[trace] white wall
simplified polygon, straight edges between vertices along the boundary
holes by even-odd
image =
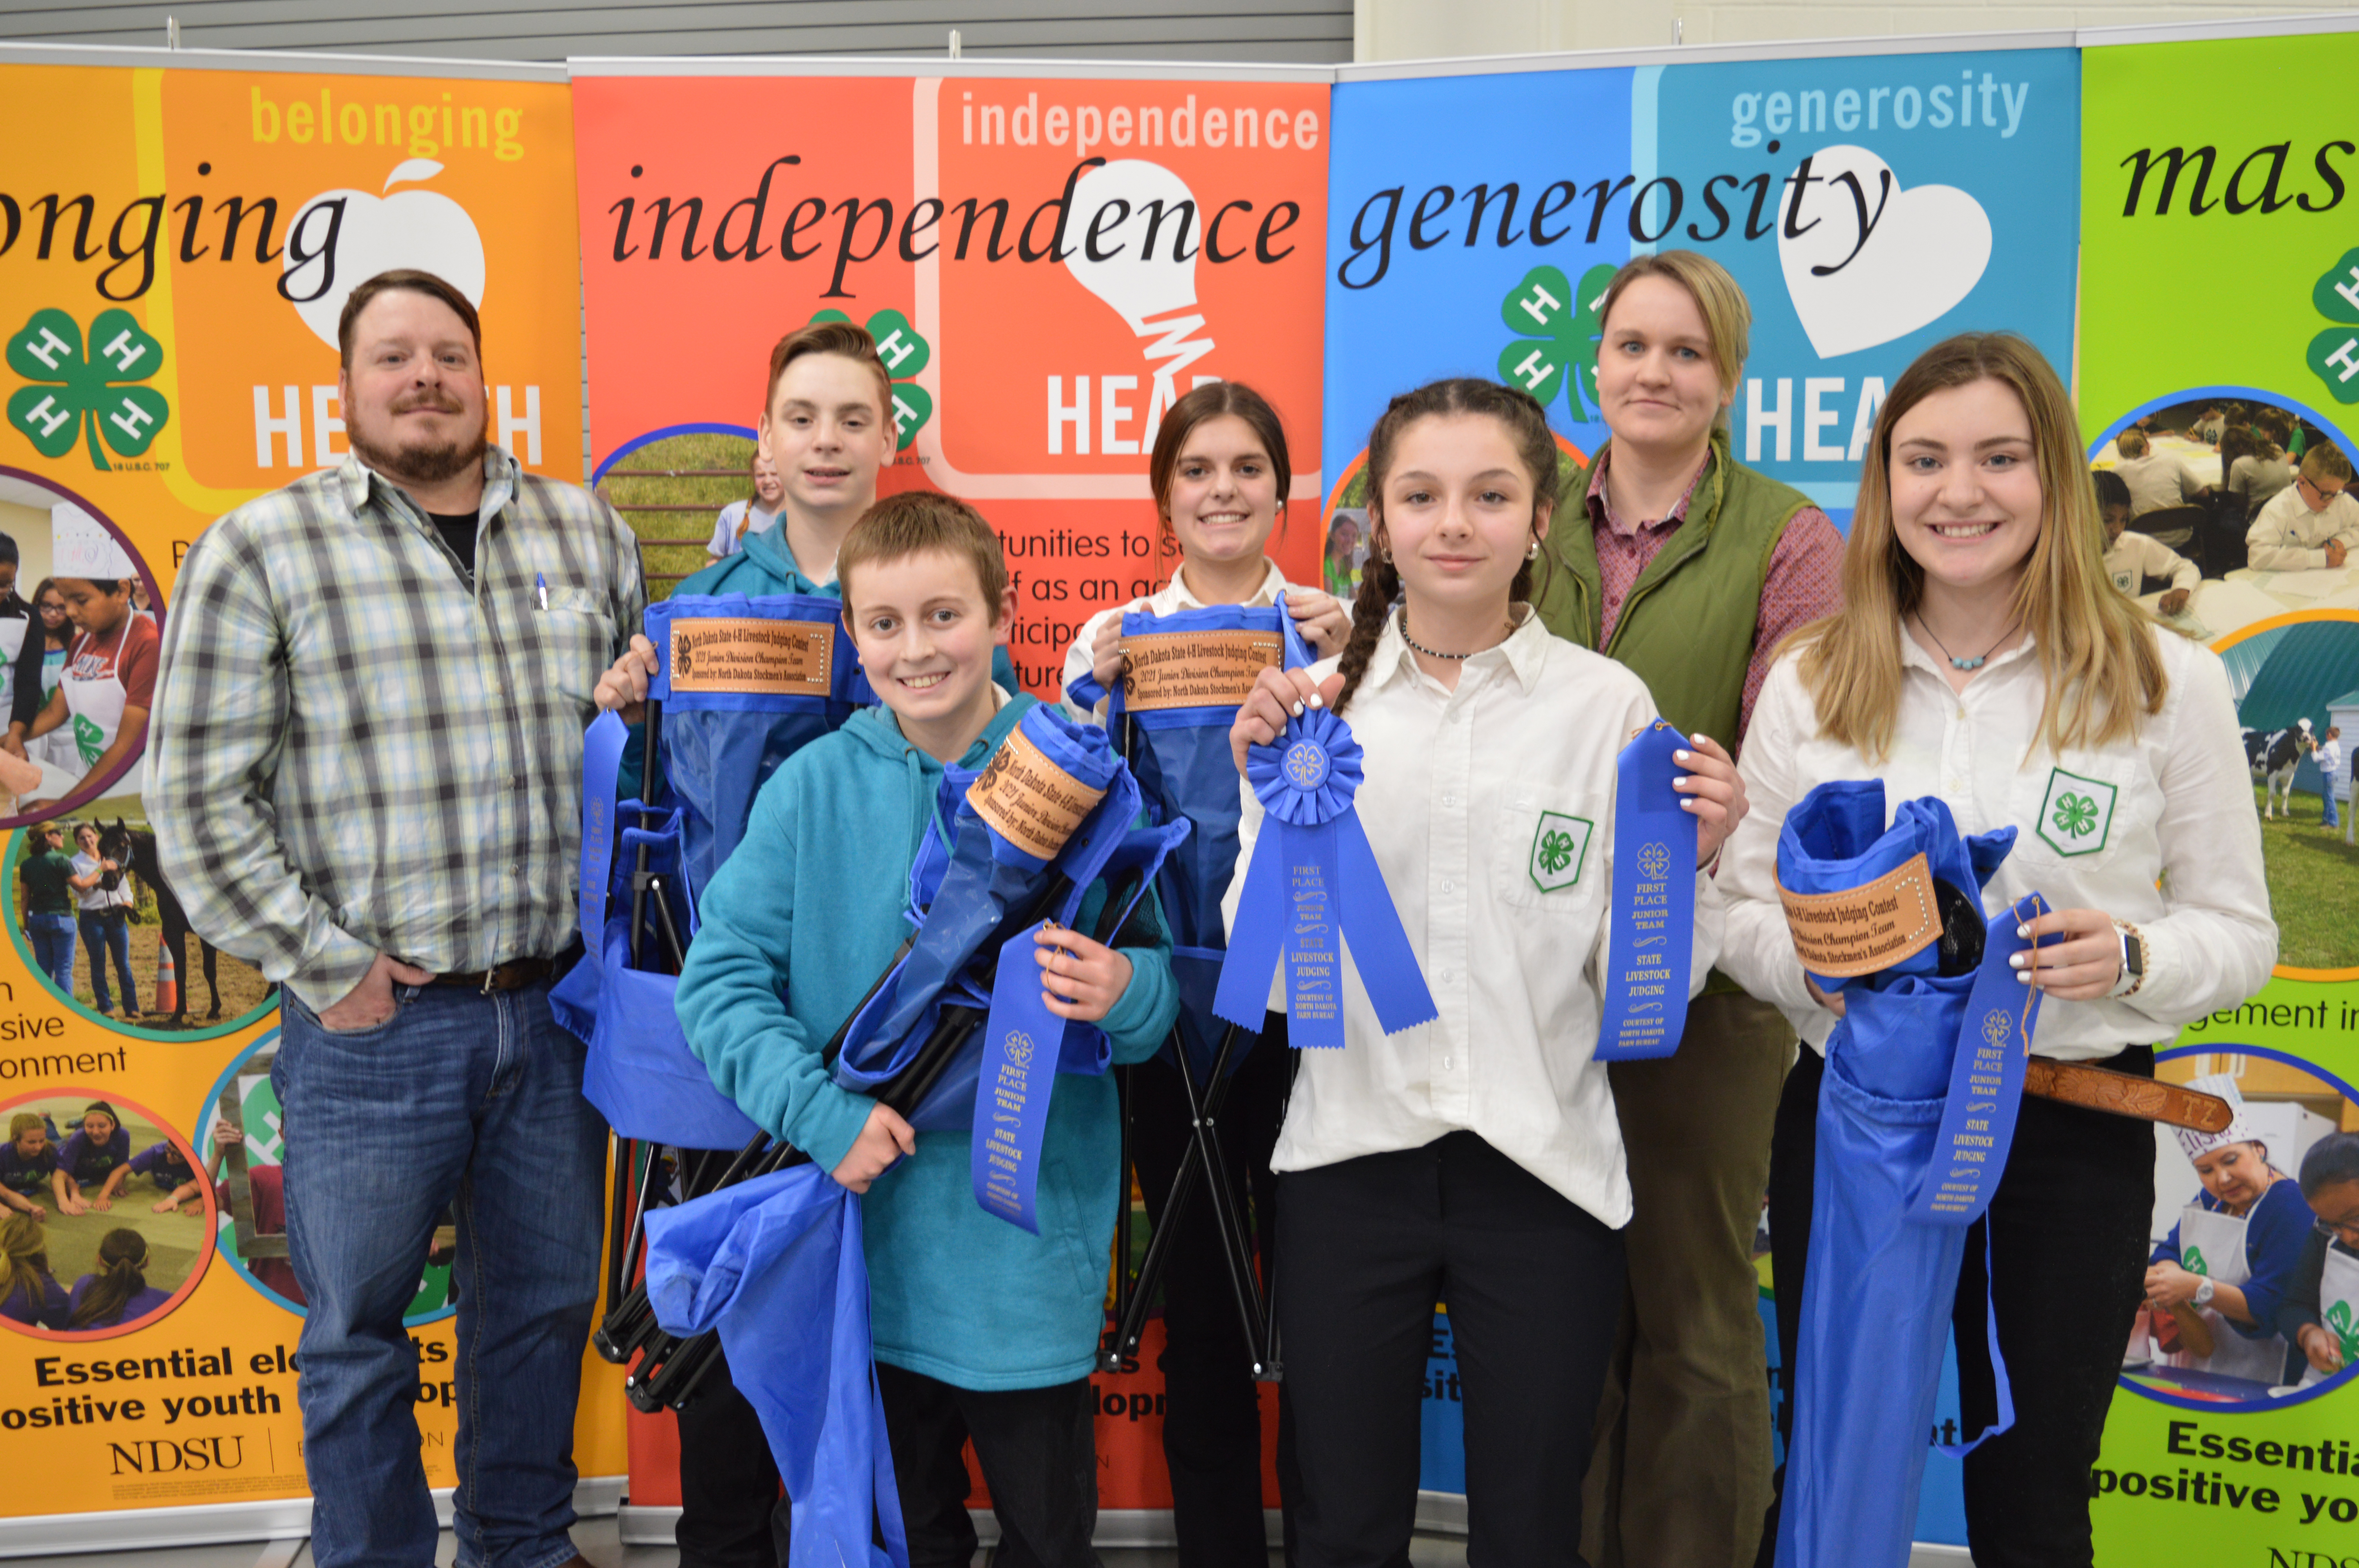
[[[2350,10],[2351,0],[2320,4],[2291,0],[2103,0],[2073,5],[1977,4],[1970,0],[1832,0],[1803,5],[1783,0],[1355,0],[1354,59],[1365,61],[1576,49],[1669,46],[1679,23],[1686,45],[2137,25],[2274,16]]]

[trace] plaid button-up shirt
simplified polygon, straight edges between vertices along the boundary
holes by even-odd
[[[646,598],[635,535],[606,504],[579,487],[527,475],[497,446],[489,449],[473,593],[456,558],[412,500],[353,458],[237,509],[202,533],[185,558],[168,611],[150,735],[145,797],[167,875],[196,930],[319,1008],[334,1003],[363,978],[379,950],[437,972],[463,972],[562,951],[575,934],[582,738],[596,681],[639,625]]]

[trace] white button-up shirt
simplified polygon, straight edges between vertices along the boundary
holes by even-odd
[[[1940,796],[1966,835],[2014,825],[2015,846],[1982,895],[1984,910],[1995,914],[2036,890],[2055,908],[2093,908],[2137,925],[2145,941],[2145,979],[2135,996],[2083,1001],[2044,1000],[2035,1032],[2034,1054],[2084,1061],[2166,1039],[2206,1012],[2237,1006],[2267,980],[2277,952],[2252,788],[2225,668],[2212,653],[2170,632],[2155,633],[2169,686],[2161,712],[2144,719],[2135,740],[2054,753],[2036,743],[2046,684],[2031,641],[1985,665],[1961,694],[1904,631],[1902,690],[1891,756],[1879,762],[1822,734],[1794,655],[1781,657],[1764,686],[1742,762],[1751,812],[1724,849],[1718,881],[1730,903],[1723,969],[1753,995],[1777,1003],[1810,1044],[1822,1052],[1835,1018],[1810,998],[1776,888],[1776,849],[1786,812],[1821,782],[1883,778],[1888,816],[1903,800]]]
[[[1074,681],[1094,670],[1093,651],[1097,632],[1107,621],[1127,611],[1144,611],[1160,616],[1207,607],[1187,585],[1184,566],[1176,570],[1169,585],[1153,595],[1098,611],[1086,620],[1071,645],[1064,664],[1062,680],[1068,691]],[[1266,609],[1276,603],[1277,594],[1290,586],[1275,562],[1265,557],[1266,570],[1260,586],[1238,609]],[[1083,721],[1103,724],[1111,697],[1103,698],[1093,708],[1083,708],[1067,696],[1063,704],[1073,717]]]
[[[1593,1060],[1605,967],[1616,757],[1631,733],[1657,718],[1647,687],[1625,667],[1549,634],[1527,608],[1504,643],[1469,657],[1454,692],[1420,671],[1392,617],[1343,717],[1365,752],[1357,810],[1440,1014],[1437,1021],[1386,1036],[1347,951],[1343,1050],[1306,1050],[1272,1162],[1279,1172],[1309,1169],[1368,1154],[1419,1148],[1455,1130],[1471,1130],[1567,1198],[1611,1227],[1625,1224],[1633,1209],[1614,1103],[1603,1065]],[[1723,912],[1710,878],[1701,876],[1689,995],[1700,990],[1720,948]],[[1237,872],[1223,906],[1230,922],[1265,813],[1246,788]],[[1283,987],[1273,986],[1272,1009],[1283,1010]],[[1332,659],[1312,668],[1320,679],[1334,670]],[[1566,836],[1576,848],[1565,880]]]
[[[2326,545],[2338,539],[2347,550],[2359,555],[2359,501],[2340,493],[2323,508],[2314,512],[2308,504],[2304,487],[2298,482],[2280,492],[2258,511],[2249,526],[2246,538],[2249,568],[2256,570],[2287,571],[2327,568]]]

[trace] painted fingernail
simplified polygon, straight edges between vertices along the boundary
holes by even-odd
[[[1305,712],[1304,705],[1300,700],[1296,700],[1291,707],[1291,716],[1299,717]]]
[[[2020,925],[2017,927],[2016,934],[2019,939],[2028,939],[2031,935],[2027,925]]]
[[[1315,708],[1323,708],[1323,697],[1320,695],[1314,692],[1308,700],[1310,707]]]
[[[2011,968],[2018,969],[2026,968],[2027,963],[2027,955],[2021,953],[2017,953],[2010,956],[2008,961]]]
[[[2027,972],[2018,972],[2016,977],[2020,984],[2029,985],[2032,978]]]
[[[1691,753],[1685,750],[1675,750],[1673,754],[1675,762],[1686,765],[1691,759]]]

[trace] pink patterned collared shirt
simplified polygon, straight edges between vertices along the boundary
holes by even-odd
[[[1738,737],[1717,737],[1736,754],[1777,644],[1793,630],[1842,609],[1841,569],[1843,538],[1822,511],[1811,506],[1795,514],[1771,556],[1760,600],[1754,645],[1743,687]],[[1623,606],[1637,579],[1681,524],[1712,459],[1707,457],[1667,516],[1658,520],[1626,521],[1614,511],[1604,484],[1610,446],[1593,466],[1585,502],[1593,534],[1603,596],[1602,639],[1610,642]]]

